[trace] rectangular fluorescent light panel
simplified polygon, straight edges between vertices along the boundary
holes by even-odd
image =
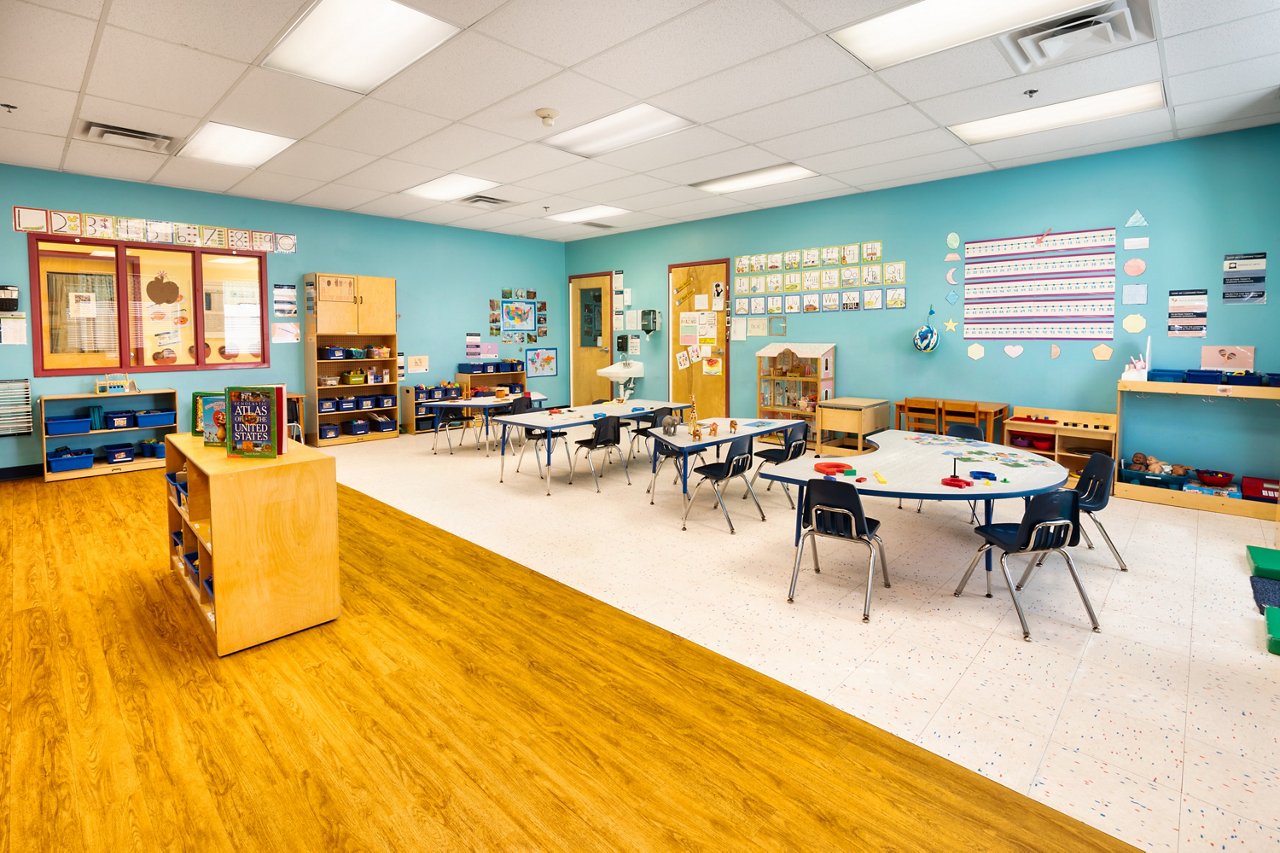
[[[227,165],[256,168],[294,143],[294,139],[213,122],[208,122],[190,138],[176,156],[211,161]]]
[[[619,112],[554,135],[544,140],[545,144],[585,157],[592,157],[663,136],[690,126],[692,122],[668,113],[647,104],[641,103]]]
[[[692,187],[715,193],[730,193],[798,180],[816,176],[815,172],[794,164],[783,164],[692,184]]]
[[[1165,106],[1162,84],[1158,81],[1129,88],[975,121],[949,126],[950,130],[969,145],[1024,135],[1159,109]]]
[[[1013,2],[992,2],[988,0],[921,0],[912,4],[851,26],[831,34],[831,38],[873,70],[878,70],[1099,4],[1099,0],[1017,0]]]
[[[551,220],[574,223],[592,221],[631,212],[625,209],[604,205],[597,205],[545,217]]]
[[[499,186],[496,182],[453,173],[424,183],[404,191],[408,194],[438,201],[453,201]]]
[[[320,0],[302,20],[284,37],[263,62],[264,66],[363,94],[367,94],[458,32],[458,28],[392,0]]]

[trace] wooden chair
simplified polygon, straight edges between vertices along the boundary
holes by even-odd
[[[939,401],[931,398],[905,398],[904,403],[903,417],[905,430],[914,432],[939,433],[942,425]]]
[[[960,424],[971,425],[981,430],[981,424],[978,412],[978,403],[973,401],[944,400],[941,404],[941,419],[940,432],[945,432],[947,425],[952,424]],[[980,440],[985,440],[985,435]]]

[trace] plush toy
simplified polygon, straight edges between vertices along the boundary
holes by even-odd
[[[709,437],[717,437],[718,433],[718,424],[714,422],[709,425],[708,432]]]
[[[1171,466],[1171,474],[1181,477],[1186,476],[1190,473],[1191,470],[1188,466],[1175,464]]]
[[[681,421],[673,415],[666,415],[661,422],[662,434],[670,436],[675,435],[677,428]]]

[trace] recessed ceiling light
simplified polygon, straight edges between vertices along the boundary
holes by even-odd
[[[356,92],[367,94],[458,32],[458,28],[392,0],[320,0],[268,55],[262,65]]]
[[[584,157],[591,157],[657,138],[690,126],[692,122],[661,110],[644,102],[613,114],[552,136],[543,141],[547,144]]]
[[[630,212],[625,209],[604,205],[596,205],[545,217],[557,221],[574,223],[590,221],[619,215]]]
[[[1099,4],[1099,0],[1018,0],[1014,2],[993,3],[989,0],[922,0],[912,4],[851,26],[831,34],[831,38],[874,71]]]
[[[1120,90],[951,126],[948,128],[967,144],[976,144],[1159,109],[1165,106],[1162,83],[1154,82]]]
[[[424,183],[404,191],[408,194],[439,201],[452,201],[490,189],[499,185],[496,182],[454,173]]]
[[[234,166],[257,167],[294,143],[294,139],[213,122],[208,122],[187,141],[178,156],[205,160]]]
[[[815,176],[815,172],[794,164],[783,164],[692,184],[692,187],[715,193],[729,193],[787,182]]]

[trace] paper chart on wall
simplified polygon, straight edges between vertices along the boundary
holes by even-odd
[[[1115,269],[1115,252],[1099,253],[999,260],[965,264],[964,276],[966,280],[1014,277],[1042,277],[1046,275],[1111,271]]]
[[[730,338],[734,341],[744,341],[747,339],[748,319],[744,317],[734,317],[731,322],[731,329]]]
[[[1056,233],[1049,231],[1038,234],[969,242],[965,243],[965,259],[972,259],[1034,254],[1100,248],[1114,248],[1116,244],[1116,228]]]
[[[964,338],[969,339],[989,340],[1002,339],[1049,340],[1109,340],[1114,338],[1114,321],[1099,322],[1063,321],[1047,322],[1001,322],[964,323]]]
[[[1174,290],[1169,292],[1168,337],[1206,337],[1207,321],[1208,293],[1207,289],[1194,289],[1192,290]]]
[[[767,318],[761,317],[753,317],[747,319],[746,333],[750,337],[768,336]]]

